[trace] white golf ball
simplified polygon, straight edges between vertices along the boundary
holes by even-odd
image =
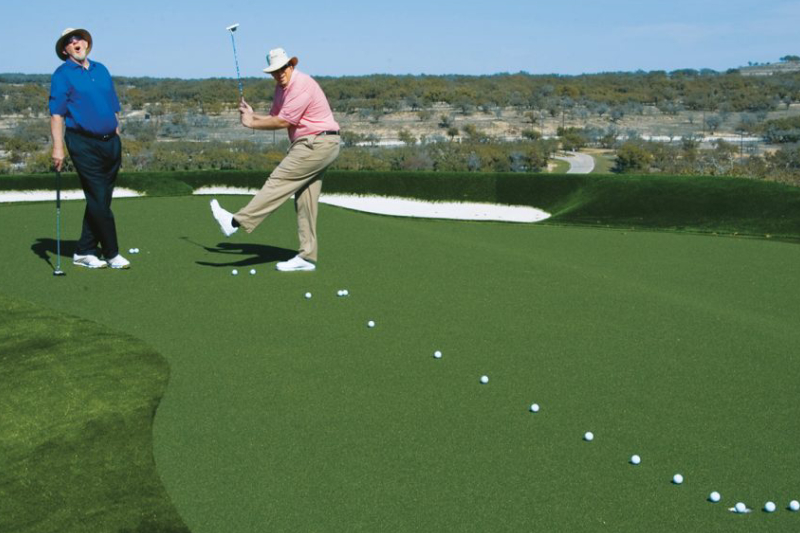
[[[238,271],[237,269],[233,269],[231,272],[231,274],[235,276],[238,275]]]
[[[639,465],[641,462],[641,457],[638,455],[632,455],[630,459],[630,463],[634,465]]]
[[[489,381],[489,380],[488,376],[484,375],[480,378],[480,382],[483,384],[487,384]]]
[[[442,357],[442,352],[438,350],[437,349],[434,353],[434,358],[439,359]]]
[[[584,436],[584,440],[588,442],[592,441],[594,439],[594,435],[593,434],[590,430],[589,432],[586,432]]]
[[[134,248],[134,253],[137,254],[141,251],[137,248]]]
[[[251,275],[255,275],[256,274],[256,270],[255,269],[251,269],[250,272]]]
[[[305,294],[305,298],[308,299],[312,298],[312,294],[310,292],[306,292]]]
[[[795,512],[800,511],[800,503],[796,500],[792,500],[789,504],[789,508],[790,510]]]
[[[539,412],[540,408],[540,407],[537,403],[533,403],[530,407],[530,412],[536,413]]]
[[[130,254],[135,254],[135,250],[134,248],[130,248],[129,251]]]
[[[764,511],[771,513],[775,511],[776,509],[776,505],[775,503],[771,501],[767,501],[765,505],[764,506]]]
[[[746,505],[742,502],[739,502],[735,504],[734,508],[735,512],[740,513],[745,513],[747,509]]]
[[[715,491],[711,492],[708,498],[710,502],[717,503],[721,500],[721,496],[719,492]]]
[[[343,289],[342,294],[343,292],[343,296],[349,296],[349,291],[347,289]]]
[[[673,483],[677,485],[682,484],[684,480],[683,476],[680,474],[675,474],[673,477]]]
[[[337,292],[337,296],[342,297],[344,295],[342,290],[338,290]]]
[[[370,320],[369,322],[368,320],[367,326],[370,328],[374,328],[376,324],[375,323],[374,321]]]

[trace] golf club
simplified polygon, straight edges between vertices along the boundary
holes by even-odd
[[[235,43],[234,33],[237,29],[240,23],[236,23],[225,28],[230,33],[234,56],[236,66],[236,70],[239,90],[240,94],[240,98],[244,99],[243,98],[243,89],[238,62],[238,60]]]
[[[56,262],[56,267],[52,274],[55,276],[65,276],[65,272],[61,268],[61,246],[60,223],[60,205],[61,201],[60,197],[61,195],[60,191],[61,187],[61,174],[60,170],[56,169],[56,240],[57,248],[56,253],[57,257]]]

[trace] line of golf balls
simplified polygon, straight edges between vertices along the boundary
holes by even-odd
[[[743,502],[738,502],[730,511],[741,514],[752,512]],[[708,497],[708,501],[715,503],[720,502],[722,498],[719,492],[713,490]],[[764,512],[773,513],[777,508],[776,504],[771,501],[767,501],[763,508]],[[792,499],[787,508],[794,512],[800,511],[800,502]],[[682,474],[678,473],[672,477],[672,483],[676,485],[681,485],[684,479]],[[633,465],[639,465],[641,462],[641,458],[638,454],[633,454],[628,462]],[[583,438],[586,442],[590,442],[594,440],[594,434],[590,431],[586,431]],[[539,404],[532,403],[529,409],[531,413],[537,413],[541,410]],[[349,290],[345,289],[340,289],[336,292],[338,297],[344,297],[349,296]],[[489,384],[489,377],[483,374],[480,378],[480,383],[484,385]],[[440,350],[436,350],[433,355],[435,359],[441,359],[443,355]],[[366,323],[368,328],[374,328],[376,325],[375,321],[370,320]],[[306,292],[303,297],[310,300],[313,296],[311,292]],[[235,276],[238,275],[238,269],[233,269],[231,273]],[[138,249],[130,249],[131,253],[138,253]],[[257,270],[251,269],[250,274],[255,275]]]
[[[751,512],[743,502],[737,502],[734,507],[729,509],[732,512],[742,514]],[[713,490],[708,497],[708,501],[715,503],[720,502],[722,498],[719,492]],[[777,508],[776,504],[771,501],[767,501],[762,509],[768,513],[775,512]],[[787,509],[794,512],[800,511],[800,502],[793,500],[788,503]],[[681,485],[684,481],[683,474],[677,473],[672,477],[672,483],[676,485]],[[641,464],[641,457],[637,454],[633,454],[629,460],[630,464],[635,465]],[[592,442],[594,439],[594,432],[588,431],[584,433],[583,439],[587,442]],[[541,410],[539,404],[533,403],[528,410],[533,413],[537,413]],[[489,378],[486,374],[480,377],[480,383],[485,385],[489,383]],[[442,351],[436,350],[433,357],[440,360],[442,356]]]

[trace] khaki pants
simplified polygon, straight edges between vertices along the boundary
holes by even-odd
[[[262,188],[245,207],[235,213],[234,217],[244,230],[250,233],[269,215],[294,194],[300,246],[299,255],[306,260],[315,262],[317,258],[316,222],[318,209],[318,202],[325,170],[338,156],[340,139],[338,135],[312,135],[299,138],[292,144],[286,156],[272,173]]]

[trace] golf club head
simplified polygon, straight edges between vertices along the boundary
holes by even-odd
[[[231,32],[235,32],[239,26],[239,23],[236,23],[226,27],[226,30]]]
[[[57,269],[53,271],[53,276],[64,276],[66,275],[65,272],[59,269]]]

